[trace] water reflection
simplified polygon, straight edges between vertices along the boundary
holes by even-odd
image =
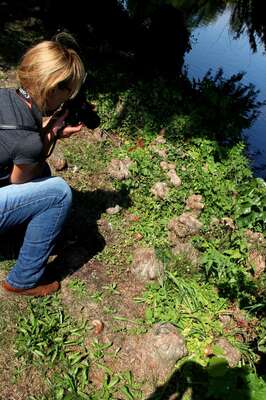
[[[264,46],[257,41],[257,51],[254,53],[250,45],[247,35],[243,33],[237,40],[233,39],[232,35],[228,32],[232,15],[230,10],[226,10],[222,15],[217,18],[215,22],[205,27],[199,27],[193,30],[192,50],[187,56],[185,60],[190,78],[194,77],[201,78],[205,75],[206,71],[211,67],[214,72],[221,66],[223,66],[225,77],[229,77],[233,74],[243,71],[246,73],[242,81],[247,84],[251,82],[259,89],[258,99],[263,102],[266,98],[266,87],[264,78],[266,67],[266,58],[264,52]],[[266,177],[266,136],[265,132],[266,126],[266,109],[263,107],[259,116],[251,127],[243,133],[247,138],[249,154],[251,158],[253,168],[256,176]]]
[[[258,40],[264,47],[264,51],[266,48],[266,27],[265,14],[263,6],[264,6],[263,2],[259,0],[254,0],[248,1],[243,0],[231,1],[231,7],[232,11],[231,18],[231,27],[237,38],[241,36],[243,33],[247,33],[249,39],[250,45],[253,51],[257,51],[258,44],[257,46]]]
[[[188,25],[192,27],[196,27],[200,25],[212,23],[219,15],[229,8],[231,12],[230,26],[232,31],[238,37],[244,33],[248,34],[251,48],[255,51],[257,50],[257,42],[261,40],[266,50],[266,25],[264,9],[264,5],[262,1],[258,0],[212,0],[208,1],[188,0],[148,0],[144,2],[140,0],[121,0],[120,2],[132,16],[140,18],[146,18],[166,4],[174,9],[184,12],[186,14]]]

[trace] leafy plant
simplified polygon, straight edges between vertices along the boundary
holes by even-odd
[[[85,282],[82,281],[76,278],[69,281],[68,286],[74,293],[81,297],[85,295],[86,295],[87,291]]]

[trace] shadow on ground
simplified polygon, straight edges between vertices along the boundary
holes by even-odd
[[[155,392],[149,396],[146,400],[202,400],[206,399],[229,400],[235,399],[250,400],[251,396],[248,380],[248,370],[241,368],[230,368],[224,359],[221,358],[218,362],[211,364],[207,367],[203,367],[199,364],[193,361],[188,361],[184,363],[180,370],[176,371],[165,384],[157,388]]]
[[[50,279],[57,279],[61,280],[79,269],[98,253],[104,249],[107,239],[99,232],[97,221],[101,218],[101,214],[105,212],[107,208],[118,205],[123,208],[128,208],[130,204],[130,199],[126,190],[116,191],[109,191],[97,189],[96,191],[80,192],[73,189],[73,205],[71,214],[60,237],[58,238],[57,243],[52,253],[54,259],[47,265],[45,276]],[[0,236],[0,262],[16,259],[23,241],[25,226],[17,226]]]

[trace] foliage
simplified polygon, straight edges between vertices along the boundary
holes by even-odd
[[[194,242],[202,252],[202,265],[207,281],[213,282],[220,290],[222,295],[227,297],[233,300],[238,299],[242,307],[257,303],[256,293],[256,285],[251,274],[247,269],[246,263],[247,255],[247,245],[242,232],[233,232],[222,227],[213,227],[211,232],[204,238],[203,236],[194,239]],[[216,235],[219,231],[220,235]]]
[[[170,322],[177,326],[185,337],[189,353],[193,355],[193,360],[203,362],[204,358],[204,351],[207,345],[211,343],[214,338],[223,334],[223,328],[219,320],[219,314],[227,307],[227,301],[218,295],[210,285],[197,283],[193,280],[183,279],[174,272],[167,272],[167,276],[162,284],[153,284],[149,285],[142,299],[138,299],[138,301],[144,301],[147,306],[146,313],[146,319],[149,324],[160,322]]]
[[[237,222],[240,227],[243,227],[256,230],[266,234],[266,184],[262,179],[258,178],[256,179],[251,179],[246,182],[243,182],[239,189],[235,211],[235,217]]]
[[[210,359],[206,368],[202,368],[202,366],[191,361],[184,363],[180,371],[180,382],[177,393],[181,394],[185,392],[187,387],[192,389],[192,396],[188,399],[203,400],[207,399],[216,400],[260,400],[264,399],[266,392],[266,386],[264,380],[246,367],[239,368],[229,368],[226,360],[220,357],[214,357]]]
[[[82,281],[76,278],[77,279],[72,279],[68,284],[68,286],[77,296],[82,297],[86,295],[87,293],[86,286],[85,282]]]
[[[60,369],[60,373],[56,372],[53,379],[54,391],[58,400],[63,399],[64,392],[79,395],[88,383],[89,360],[86,350],[83,346],[83,337],[85,329],[85,324],[81,325],[73,324],[70,319],[65,313],[57,297],[49,297],[44,299],[38,300],[33,299],[29,303],[29,308],[28,313],[20,318],[18,322],[16,344],[17,350],[16,354],[18,358],[22,358],[25,363],[34,363],[44,368],[44,372],[53,366]]]
[[[235,74],[228,78],[224,76],[223,70],[219,69],[214,75],[210,69],[206,74],[203,79],[190,81],[185,75],[172,79],[157,77],[146,82],[139,79],[132,80],[130,87],[120,88],[119,83],[115,89],[112,84],[114,77],[110,77],[111,83],[103,88],[101,82],[101,74],[105,74],[106,70],[94,72],[94,78],[97,85],[88,95],[90,100],[96,103],[103,128],[122,132],[135,137],[141,132],[153,136],[163,128],[168,138],[175,142],[183,137],[198,136],[205,136],[231,145],[241,140],[241,131],[251,125],[257,117],[260,107],[264,104],[256,100],[258,92],[252,84],[247,85],[242,83],[243,73]]]

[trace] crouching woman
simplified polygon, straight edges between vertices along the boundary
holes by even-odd
[[[45,282],[43,277],[47,261],[65,222],[71,206],[72,197],[70,187],[61,177],[52,177],[48,165],[45,161],[58,136],[63,137],[68,137],[81,130],[82,125],[72,126],[64,126],[64,119],[67,113],[57,118],[55,112],[69,99],[74,97],[78,92],[85,76],[83,63],[75,51],[55,41],[44,41],[29,49],[22,58],[17,70],[18,81],[20,85],[20,89],[6,88],[0,89],[0,234],[22,224],[26,225],[25,236],[16,263],[2,283],[2,288],[7,292],[19,295],[44,296],[59,290],[59,282],[55,281]],[[42,118],[47,115],[52,116],[50,122],[44,129],[42,125]]]

